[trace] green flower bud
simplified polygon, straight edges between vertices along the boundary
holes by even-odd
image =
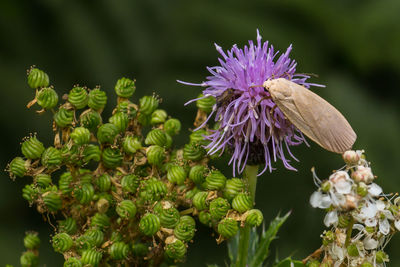
[[[150,178],[149,180],[145,181],[145,184],[142,191],[141,192],[141,196],[145,199],[151,201],[157,201],[161,199],[165,196],[167,192],[167,188],[165,184],[161,181],[155,178]]]
[[[221,220],[218,225],[218,229],[217,230],[219,234],[225,238],[229,239],[230,238],[234,236],[235,236],[239,229],[238,226],[237,222],[233,219],[231,218],[226,218],[222,220]]]
[[[145,140],[145,144],[148,145],[152,145],[165,146],[167,142],[167,138],[164,132],[165,131],[163,131],[159,129],[152,129],[147,135]]]
[[[169,134],[165,133],[166,138],[166,142],[165,146],[166,148],[170,148],[172,146],[173,140],[171,136]]]
[[[57,149],[53,147],[49,147],[44,151],[42,155],[41,160],[42,165],[47,166],[45,167],[51,168],[56,167],[62,163],[62,157],[61,152]]]
[[[63,160],[63,164],[64,163],[68,165],[82,165],[80,151],[79,146],[75,144],[73,146],[70,142],[70,144],[65,144],[60,150],[61,156]]]
[[[45,87],[43,88],[37,92],[36,97],[38,105],[45,109],[51,109],[53,108],[57,105],[58,101],[58,96],[56,92],[53,88],[47,87]]]
[[[132,193],[136,193],[138,186],[139,188],[140,182],[140,178],[137,176],[133,174],[129,174],[129,175],[124,176],[121,181],[121,184],[123,191]]]
[[[335,238],[336,238],[334,233],[333,232],[329,230],[330,231],[325,231],[323,237],[322,235],[323,240],[322,242],[324,246],[330,245],[328,244],[335,240]]]
[[[100,144],[101,143],[113,143],[115,138],[119,132],[118,127],[111,123],[106,123],[99,127],[98,131],[97,132],[97,138]]]
[[[72,217],[68,217],[64,220],[60,220],[58,223],[58,230],[61,232],[65,232],[68,234],[72,235],[76,233],[77,231],[77,225],[75,219],[72,218]]]
[[[252,227],[256,226],[260,226],[263,221],[263,215],[261,211],[257,209],[250,209],[248,213],[246,219],[246,224],[247,224]]]
[[[203,184],[205,180],[205,176],[207,169],[205,166],[201,165],[196,165],[192,167],[189,173],[189,179],[191,179],[194,183],[199,184]]]
[[[117,205],[116,210],[117,213],[121,218],[126,219],[132,219],[135,217],[137,210],[137,209],[133,201],[129,200],[123,200]]]
[[[77,109],[81,109],[87,106],[88,102],[88,94],[85,88],[77,86],[74,86],[70,91],[68,95],[68,101]]]
[[[174,236],[179,239],[187,242],[193,239],[193,238],[195,234],[195,226],[194,226],[190,223],[188,223],[184,221],[180,221],[176,226],[174,229]]]
[[[124,98],[128,98],[132,96],[136,89],[135,85],[135,81],[124,77],[120,79],[119,79],[116,84],[115,87],[115,91],[118,96]]]
[[[102,253],[99,251],[94,250],[96,249],[89,249],[82,252],[81,261],[83,265],[87,265],[86,264],[93,267],[97,267],[99,264],[102,258]]]
[[[202,145],[191,143],[185,145],[183,151],[183,155],[184,159],[193,161],[197,161],[201,160],[204,156],[205,155],[205,151],[203,147],[200,146]]]
[[[376,255],[376,262],[379,263],[383,263],[389,260],[389,258],[387,254],[383,251],[377,251],[375,255]]]
[[[374,265],[368,262],[365,262],[361,264],[360,267],[374,267]],[[319,267],[319,265],[317,266]]]
[[[28,72],[28,84],[31,88],[35,89],[36,88],[45,87],[49,85],[49,78],[47,74],[43,71],[37,68],[31,68]]]
[[[82,204],[88,204],[92,201],[94,194],[94,188],[92,184],[88,183],[84,183],[75,188],[75,189],[73,193],[77,200]]]
[[[68,234],[64,232],[65,233],[60,233],[53,236],[52,241],[52,245],[55,251],[61,253],[63,253],[71,248],[73,244],[73,240],[72,239]]]
[[[160,219],[154,214],[150,213],[146,213],[141,219],[139,224],[139,228],[142,233],[147,236],[153,236],[160,228]]]
[[[210,208],[209,208],[211,216],[215,219],[218,220],[225,216],[229,209],[230,209],[230,205],[228,201],[226,199],[219,197],[210,202]]]
[[[111,186],[111,180],[110,176],[106,173],[104,174],[103,174],[96,179],[96,184],[100,191],[102,192],[106,192],[110,190]]]
[[[209,142],[209,141],[205,139],[205,136],[209,135],[208,134],[206,130],[202,129],[196,131],[191,133],[189,137],[190,139],[190,143],[198,144],[203,146],[208,144]]]
[[[226,177],[220,172],[221,171],[215,170],[209,173],[206,178],[206,188],[210,190],[220,190],[224,188],[226,183]]]
[[[35,176],[34,180],[39,187],[45,189],[43,188],[47,188],[52,182],[51,176],[47,174],[43,173],[42,173]]]
[[[119,166],[121,166],[123,159],[123,157],[119,149],[114,149],[109,147],[103,150],[102,158],[102,161],[105,167],[111,169],[113,169]]]
[[[84,235],[82,235],[75,239],[75,247],[78,252],[81,253],[84,251],[95,247],[95,245],[93,240],[91,237]]]
[[[73,110],[69,110],[61,107],[54,115],[54,117],[53,117],[56,124],[58,126],[62,128],[66,127],[71,125],[74,119],[74,112]]]
[[[92,228],[88,230],[84,233],[84,236],[88,237],[91,241],[90,241],[93,245],[98,247],[102,245],[104,240],[104,233],[100,230],[96,228]]]
[[[235,196],[241,192],[243,192],[245,188],[245,185],[242,179],[236,178],[231,178],[233,179],[228,179],[226,182],[224,190],[224,197],[230,200],[234,199]]]
[[[109,249],[109,253],[112,259],[119,260],[127,259],[129,252],[129,245],[123,242],[115,242],[117,243],[113,243]]]
[[[216,104],[216,100],[215,97],[212,96],[208,96],[208,97],[197,100],[196,103],[197,108],[207,113],[211,113],[212,110],[214,105]],[[203,93],[198,96],[198,98],[204,97]]]
[[[13,159],[8,166],[8,171],[10,175],[10,177],[21,177],[25,176],[26,173],[29,166],[29,162],[20,157],[17,157]]]
[[[351,219],[350,215],[345,214],[341,214],[338,219],[338,227],[341,228],[347,228],[347,227],[349,224]]]
[[[107,96],[105,92],[100,90],[101,89],[97,88],[95,89],[90,91],[89,93],[88,106],[94,110],[98,111],[103,109],[105,106],[107,102]]]
[[[365,197],[368,193],[368,187],[365,183],[361,182],[357,185],[357,194],[362,197]]]
[[[208,194],[207,192],[201,191],[203,192],[198,192],[193,198],[193,204],[198,211],[199,209],[199,211],[207,209],[209,204],[207,200]]]
[[[37,255],[34,252],[30,251],[25,251],[20,258],[20,261],[21,267],[37,267],[39,264],[39,259]]]
[[[178,240],[174,240],[174,242],[170,243],[165,246],[165,254],[168,259],[177,260],[181,260],[185,257],[187,250],[186,245],[181,240],[177,239]]]
[[[110,203],[107,198],[103,198],[101,197],[96,203],[96,207],[99,212],[102,213],[106,213],[108,210],[110,206]]]
[[[123,148],[126,153],[131,154],[135,154],[138,149],[142,148],[141,142],[140,142],[139,138],[131,136],[126,136],[123,141]]]
[[[44,203],[50,212],[55,212],[62,208],[62,200],[59,194],[55,192],[50,191],[48,192],[47,192],[42,195]]]
[[[167,178],[171,183],[175,183],[179,185],[183,184],[186,179],[186,172],[184,168],[178,165],[171,165],[168,170],[167,173]]]
[[[158,99],[153,96],[144,96],[139,100],[140,104],[140,109],[139,109],[142,114],[149,115],[153,113],[157,108],[159,103]]]
[[[100,161],[101,157],[101,151],[99,146],[92,144],[90,144],[86,146],[85,147],[82,154],[83,158],[83,161],[87,163],[91,161],[92,160],[97,162]]]
[[[179,222],[182,223],[189,225],[191,225],[194,229],[196,225],[194,218],[188,215],[184,215],[186,216],[181,216]]]
[[[32,136],[28,138],[22,143],[21,150],[23,155],[28,159],[36,159],[40,158],[45,148],[42,142],[39,141],[36,137],[37,136]]]
[[[129,101],[121,101],[117,106],[117,112],[122,112],[127,114],[129,118],[134,118],[136,115],[137,114],[136,105]]]
[[[157,109],[151,114],[151,118],[150,123],[153,124],[157,124],[164,123],[167,117],[167,113],[166,111],[161,109]]]
[[[170,207],[168,208],[163,208],[160,213],[159,215],[161,226],[172,229],[178,224],[180,217],[179,211],[175,208],[174,207]]]
[[[69,194],[71,191],[72,193],[73,188],[71,184],[73,180],[73,178],[70,172],[65,172],[60,176],[59,183],[59,188],[63,195],[64,194]]]
[[[64,263],[63,267],[83,267],[83,266],[82,262],[78,259],[74,257],[71,257],[67,259]]]
[[[331,186],[331,185],[330,181],[326,181],[322,183],[321,186],[322,191],[326,193],[327,192],[330,190]]]
[[[97,227],[100,229],[104,229],[109,227],[110,225],[110,218],[105,214],[101,213],[96,213],[91,219],[91,223],[89,224],[93,227]]]
[[[142,243],[134,243],[132,246],[132,255],[137,258],[142,258],[146,256],[149,251],[148,246]]]
[[[82,127],[78,127],[74,129],[70,136],[74,143],[78,145],[81,145],[89,143],[90,139],[90,131],[86,128]]]
[[[34,232],[28,232],[24,238],[24,244],[25,248],[33,250],[36,249],[38,249],[40,245],[40,239],[38,235],[38,233]]]
[[[117,112],[109,119],[110,123],[114,124],[117,128],[120,133],[124,132],[127,128],[129,123],[129,118],[127,114],[122,112]]]
[[[356,244],[349,244],[351,245],[347,246],[347,251],[349,255],[349,256],[354,257],[359,256],[359,252],[357,247]]]
[[[165,157],[165,149],[157,145],[153,145],[149,147],[148,147],[146,151],[147,159],[149,164],[157,166],[160,166],[163,161],[164,161]]]
[[[170,135],[172,136],[176,135],[180,132],[181,128],[181,124],[179,120],[174,118],[170,118],[172,119],[168,119],[164,124],[164,131]]]
[[[144,113],[139,113],[137,117],[137,121],[143,126],[147,126],[149,125],[151,120],[151,116],[150,115],[142,114]]]
[[[205,225],[209,227],[212,227],[212,217],[210,213],[206,211],[204,211],[204,210],[200,212],[198,216],[200,222]]]
[[[33,184],[29,185],[25,185],[25,186],[22,190],[22,194],[23,198],[27,200],[28,202],[32,203],[36,198],[38,194],[38,193],[35,189]]]
[[[242,213],[252,208],[253,204],[252,200],[250,196],[244,193],[238,193],[232,201],[232,208],[241,213]]]
[[[85,111],[80,115],[80,125],[92,131],[96,130],[98,125],[101,124],[102,120],[101,116],[98,112],[91,109],[89,109]]]
[[[194,187],[194,188],[188,191],[186,191],[185,196],[186,199],[193,199],[194,196],[199,192],[200,192],[200,189],[196,187]],[[186,185],[182,185],[184,191],[186,189]]]

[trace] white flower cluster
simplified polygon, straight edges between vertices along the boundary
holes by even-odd
[[[346,166],[332,174],[328,180],[322,181],[318,178],[313,170],[314,181],[319,189],[311,195],[310,204],[315,208],[325,209],[327,213],[324,219],[324,224],[328,227],[332,226],[332,230],[326,231],[322,234],[323,244],[317,256],[324,255],[321,264],[315,260],[315,266],[337,267],[342,266],[360,266],[364,267],[383,266],[389,260],[387,255],[383,250],[395,232],[400,231],[400,214],[399,209],[400,197],[393,201],[383,194],[381,187],[372,181],[376,178],[364,156],[362,151],[346,151],[343,155]]]

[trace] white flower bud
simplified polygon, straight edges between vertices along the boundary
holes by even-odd
[[[351,177],[357,182],[363,182],[367,184],[370,184],[374,179],[374,175],[373,175],[370,167],[358,166],[356,171],[352,173],[352,175]]]
[[[349,151],[344,152],[342,156],[345,163],[350,166],[356,165],[359,161],[360,160],[360,156],[357,152],[353,150],[349,150]]]

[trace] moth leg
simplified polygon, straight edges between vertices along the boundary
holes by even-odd
[[[270,114],[273,120],[273,124],[275,124],[276,120],[275,115],[274,117],[274,112],[277,107],[276,103],[271,109],[270,112]]]

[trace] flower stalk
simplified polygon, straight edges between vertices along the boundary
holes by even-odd
[[[242,267],[246,266],[247,262],[248,251],[250,239],[250,234],[251,226],[247,225],[240,229],[239,246],[238,251],[238,255],[236,265],[236,267]],[[246,165],[243,178],[248,188],[247,188],[251,198],[253,204],[254,204],[256,192],[257,177],[259,166],[257,165]]]

